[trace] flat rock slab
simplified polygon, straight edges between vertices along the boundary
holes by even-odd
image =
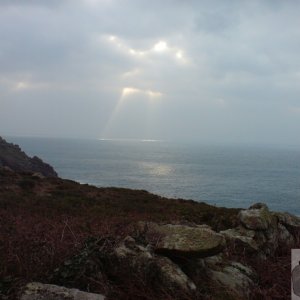
[[[226,244],[224,236],[214,231],[206,225],[191,226],[166,224],[167,225],[159,225],[151,222],[144,224],[145,232],[146,236],[157,237],[155,242],[151,241],[155,251],[167,256],[172,254],[190,257],[205,257],[214,255],[222,251]]]
[[[26,285],[25,289],[20,299],[21,300],[105,300],[105,297],[103,295],[91,293],[84,292],[77,289],[70,289],[63,287],[54,285],[38,283],[39,282],[33,282]]]

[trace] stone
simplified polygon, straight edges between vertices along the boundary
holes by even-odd
[[[42,174],[38,172],[36,172],[32,174],[33,179],[34,178],[41,179],[45,179],[46,177]]]
[[[300,230],[300,218],[294,215],[290,214],[286,212],[285,213],[281,212],[273,212],[272,214],[277,218],[279,223],[285,226],[287,226],[296,229]]]
[[[270,212],[267,206],[262,203],[256,203],[246,210],[239,211],[238,217],[241,224],[237,227],[220,232],[225,236],[227,242],[233,243],[235,248],[249,252],[256,251],[258,258],[266,259],[267,256],[273,255],[280,245],[292,247],[296,244],[296,237],[300,229],[300,218],[287,213],[274,212]]]
[[[285,246],[293,247],[295,244],[295,239],[291,233],[286,229],[286,227],[279,223],[278,226],[278,243],[282,245],[287,245]]]
[[[131,237],[127,236],[120,245],[113,250],[113,252],[118,259],[125,259],[136,257],[134,258],[141,259],[151,259],[154,257],[153,256],[146,247],[136,244],[135,240]],[[131,260],[132,259],[128,260],[131,264]],[[133,261],[132,263],[135,264]]]
[[[23,293],[20,298],[20,300],[106,300],[105,296],[98,294],[90,293],[81,291],[77,289],[71,289],[55,285],[45,284],[36,282],[32,282],[27,284]]]
[[[166,257],[162,257],[151,253],[149,248],[138,244],[135,241],[132,237],[126,237],[122,243],[114,249],[108,260],[112,262],[111,272],[115,267],[118,272],[118,269],[126,267],[134,274],[140,274],[140,276],[145,276],[148,282],[156,282],[156,285],[162,288],[166,288],[172,290],[180,290],[186,292],[192,292],[196,290],[196,286],[180,268],[180,267]]]
[[[240,252],[244,252],[251,253],[259,251],[259,246],[257,243],[254,239],[255,235],[255,231],[246,229],[240,226],[239,227],[225,230],[219,233],[223,234],[229,244],[233,244],[234,248],[240,250]]]
[[[268,206],[264,203],[257,202],[259,203],[255,203],[248,208],[251,209],[264,209],[268,210]]]
[[[242,225],[248,229],[253,230],[268,230],[269,226],[273,226],[275,227],[277,222],[276,218],[270,213],[268,208],[265,204],[257,203],[259,204],[255,204],[248,209],[246,210],[241,210],[238,215],[238,217]]]
[[[199,259],[198,262],[202,261],[202,266],[209,269],[216,269],[216,266],[225,264],[224,263],[224,258],[222,254],[218,254],[218,255],[213,256],[202,259]]]
[[[160,271],[160,275],[162,286],[168,287],[169,289],[173,289],[177,286],[186,291],[194,291],[196,290],[196,286],[191,279],[189,279],[187,275],[182,271],[178,265],[174,264],[171,260],[166,257],[158,257],[160,258],[156,259],[156,263],[159,267]]]
[[[172,258],[174,256],[185,256],[189,258],[196,257],[204,257],[214,255],[222,251],[226,244],[224,236],[214,231],[207,225],[198,225],[192,226],[167,224],[163,225],[159,225],[155,223],[150,222],[148,223],[144,223],[139,225],[142,230],[146,240],[153,246],[155,252]]]
[[[251,291],[253,289],[254,285],[253,279],[257,277],[254,271],[248,267],[240,263],[236,262],[225,262],[221,260],[217,259],[215,261],[211,261],[210,258],[204,259],[209,267],[207,270],[207,273],[210,279],[217,284],[220,285],[227,290],[231,291],[231,292],[235,299],[250,299]]]

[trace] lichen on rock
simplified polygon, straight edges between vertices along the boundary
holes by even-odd
[[[265,204],[258,203],[256,204],[251,206],[249,209],[245,210],[241,210],[238,216],[241,223],[247,228],[251,230],[267,230],[268,228],[276,223],[276,219],[270,212],[268,208]]]
[[[171,256],[175,255],[193,257],[204,257],[214,255],[220,252],[224,249],[226,242],[224,236],[216,232],[206,225],[198,225],[192,226],[168,224],[160,225],[155,223],[149,222],[148,223],[140,222],[139,226],[144,235],[146,240],[154,247],[155,252],[163,254],[167,256]],[[156,240],[151,240],[152,236],[157,236]]]

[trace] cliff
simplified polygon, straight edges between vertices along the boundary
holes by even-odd
[[[35,156],[31,158],[24,153],[19,146],[11,143],[6,142],[3,138],[0,137],[0,167],[6,167],[12,170],[22,172],[26,172],[39,173],[47,177],[57,177],[57,173],[55,171],[52,166],[44,162],[39,158]]]

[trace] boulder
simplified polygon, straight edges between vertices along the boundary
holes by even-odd
[[[45,284],[36,282],[32,282],[27,284],[22,295],[21,294],[20,300],[105,300],[105,296],[98,294],[84,292],[77,289],[71,289],[55,285]]]
[[[278,222],[284,226],[300,230],[300,218],[294,215],[290,214],[286,212],[274,212],[272,213],[278,220]]]
[[[226,261],[221,255],[213,257],[205,258],[204,262],[206,266],[207,274],[210,279],[216,286],[220,286],[224,288],[227,293],[231,294],[233,299],[249,299],[253,288],[255,285],[254,281],[256,280],[257,274],[249,267],[242,264],[238,262],[230,261]]]
[[[290,247],[292,247],[294,246],[296,242],[294,236],[288,231],[286,227],[279,223],[278,226],[278,240],[279,244],[284,244]]]
[[[241,253],[247,252],[245,253],[251,253],[259,251],[259,246],[255,240],[254,239],[255,235],[255,231],[253,230],[245,229],[244,227],[240,226],[239,227],[225,230],[219,233],[223,234],[227,241],[228,245],[233,245],[234,249],[238,249]]]
[[[185,226],[187,225],[174,225],[170,224],[160,225],[155,223],[149,222],[148,223],[140,222],[139,225],[140,232],[145,238],[147,242],[151,244],[155,252],[169,257],[180,256],[191,258],[194,257],[205,257],[214,255],[222,251],[226,244],[224,236],[212,230],[209,226],[205,225]]]
[[[33,178],[41,179],[45,179],[46,177],[42,174],[38,172],[34,173],[32,175]]]
[[[196,290],[196,286],[180,268],[180,267],[166,257],[157,256],[149,251],[151,251],[149,247],[145,247],[136,243],[132,237],[127,237],[119,246],[115,248],[109,258],[112,264],[111,271],[115,270],[117,273],[120,268],[125,268],[129,270],[134,274],[140,274],[141,278],[144,277],[147,282],[151,282],[158,287],[175,291],[192,292]]]
[[[277,221],[275,217],[271,214],[268,208],[265,204],[257,203],[250,207],[249,209],[245,210],[241,210],[238,215],[238,217],[242,225],[248,229],[253,230],[268,230],[268,228],[272,226],[276,226]]]
[[[268,256],[273,255],[279,246],[283,245],[291,247],[295,245],[298,234],[299,236],[300,226],[300,218],[287,213],[271,212],[265,204],[257,203],[248,208],[250,209],[240,211],[238,215],[240,223],[238,227],[230,229],[220,232],[220,233],[224,235],[227,241],[234,245],[234,249],[245,250],[247,253],[256,252],[258,257],[264,259]]]

